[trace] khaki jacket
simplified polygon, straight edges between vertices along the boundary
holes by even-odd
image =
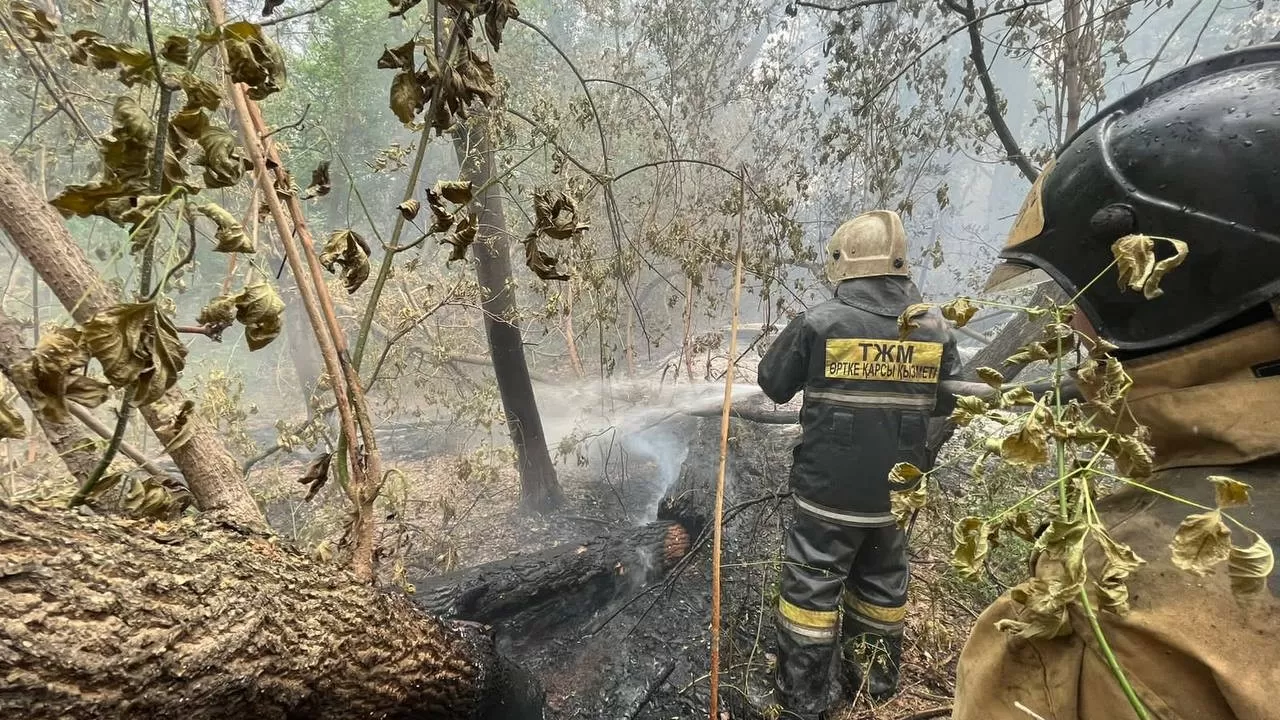
[[[1130,545],[1147,563],[1129,577],[1131,612],[1123,617],[1098,610],[1100,622],[1122,668],[1153,717],[1163,720],[1280,719],[1280,619],[1276,604],[1277,574],[1272,571],[1268,592],[1243,603],[1232,596],[1224,562],[1206,578],[1193,576],[1172,565],[1169,543],[1185,515],[1202,511],[1140,490],[1126,490],[1099,501],[1097,506],[1114,539]],[[954,716],[958,720],[1123,720],[1136,717],[1098,648],[1086,617],[1078,605],[1071,607],[1072,635],[1051,640],[1021,640],[994,629],[997,621],[1018,616],[1019,606],[1006,594],[981,615],[960,658]],[[1280,546],[1280,461],[1272,460],[1231,467],[1183,468],[1159,472],[1152,484],[1164,491],[1212,507],[1215,494],[1208,475],[1225,475],[1253,485],[1251,505],[1227,512],[1261,534],[1273,547]],[[1250,545],[1254,539],[1232,525],[1232,541],[1237,545]],[[1103,566],[1095,547],[1087,562],[1095,571]]]

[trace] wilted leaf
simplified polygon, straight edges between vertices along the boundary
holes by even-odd
[[[1010,531],[1018,537],[1028,542],[1036,542],[1036,529],[1032,522],[1031,517],[1027,512],[1019,511],[1019,512],[1005,515],[998,527],[1001,529]]]
[[[928,303],[917,303],[909,306],[898,318],[898,323],[899,339],[904,340],[916,329],[919,327],[918,319],[929,311],[932,305]]]
[[[554,239],[569,239],[589,229],[588,225],[579,222],[577,205],[574,199],[564,192],[553,190],[545,190],[533,194],[535,214],[534,226],[528,235],[531,239],[541,234]]]
[[[53,42],[57,29],[57,25],[49,19],[45,12],[25,2],[15,2],[10,9],[10,14],[17,22],[17,28],[20,35],[32,42],[47,43]]]
[[[204,167],[203,180],[206,187],[213,189],[232,186],[240,182],[245,172],[253,167],[251,161],[242,154],[233,134],[226,129],[210,123],[196,139],[203,151],[203,157],[195,163]]]
[[[381,69],[397,69],[411,72],[415,70],[415,42],[411,40],[395,48],[385,48],[377,63],[377,67]]]
[[[185,36],[177,35],[169,35],[164,38],[159,54],[162,58],[178,65],[186,66],[190,62],[191,40]]]
[[[114,181],[104,181],[77,185],[68,185],[56,196],[49,203],[65,216],[85,217],[92,215],[104,214],[107,203],[112,200],[128,196],[131,190]]]
[[[499,50],[505,25],[508,19],[519,18],[520,14],[514,0],[489,0],[485,12],[485,21],[484,26],[487,39],[495,51]]]
[[[366,243],[353,229],[337,230],[329,236],[319,257],[320,263],[330,272],[337,272],[337,266],[342,266],[341,275],[349,294],[357,291],[370,274],[369,249]]]
[[[210,202],[197,205],[193,208],[216,223],[217,229],[215,236],[216,242],[215,251],[229,253],[255,253],[255,247],[238,220],[229,212],[215,203]]]
[[[179,339],[175,328],[154,302],[116,305],[94,315],[83,325],[83,340],[89,351],[101,364],[108,379],[119,388],[137,384],[132,404],[140,406],[154,402],[176,383],[185,363],[186,349]]]
[[[262,33],[261,27],[252,23],[242,21],[229,24],[223,29],[222,39],[228,55],[229,73],[233,82],[247,84],[247,95],[254,100],[261,100],[283,88],[286,80],[286,73],[283,53],[277,44]]]
[[[1214,510],[1208,512],[1188,515],[1177,530],[1171,545],[1173,562],[1177,567],[1197,575],[1206,575],[1212,567],[1228,559],[1231,552],[1230,530],[1223,521],[1220,511]]]
[[[405,220],[411,220],[415,218],[421,209],[421,202],[412,198],[399,204],[397,208]]]
[[[95,408],[105,402],[108,396],[108,385],[95,378],[83,375],[74,375],[66,385],[64,395],[65,399],[71,401],[88,408]]]
[[[140,481],[128,475],[125,480],[128,484],[122,503],[122,508],[131,515],[136,517],[155,518],[163,518],[172,513],[176,504],[173,494],[158,481],[154,478],[148,478]]]
[[[140,190],[145,187],[150,175],[150,158],[153,151],[155,128],[150,116],[131,96],[121,96],[116,99],[113,111],[113,126],[110,134],[104,137],[100,147],[105,179],[111,180],[127,186],[136,184]]]
[[[1029,389],[1024,386],[1017,386],[1001,394],[1000,403],[1002,407],[1009,407],[1034,405],[1037,401],[1036,397]]]
[[[1150,275],[1155,265],[1154,250],[1154,242],[1149,236],[1136,234],[1122,237],[1112,244],[1112,251],[1117,265],[1119,276],[1119,288],[1142,291],[1145,281]]]
[[[441,244],[449,244],[453,246],[448,262],[464,259],[468,247],[474,241],[477,230],[477,222],[474,215],[467,214],[457,221],[454,231],[441,240]]]
[[[407,71],[401,71],[394,76],[390,90],[390,108],[401,122],[407,124],[412,122],[425,105],[426,96],[414,73]]]
[[[89,65],[99,70],[119,69],[118,78],[124,84],[131,87],[140,82],[153,83],[156,75],[154,64],[148,51],[127,45],[107,43],[101,34],[87,30],[80,30],[71,34],[72,45],[69,55],[71,62],[82,65]]]
[[[1093,536],[1099,543],[1106,557],[1106,561],[1097,585],[1102,597],[1102,607],[1118,614],[1124,614],[1128,611],[1129,594],[1126,581],[1130,574],[1146,562],[1134,552],[1130,546],[1118,542],[1111,537],[1104,528],[1096,526],[1092,528]]]
[[[189,111],[202,108],[211,111],[216,111],[221,104],[222,96],[221,92],[216,85],[192,73],[184,73],[179,79],[179,83],[186,97],[186,102],[182,110]],[[198,136],[200,132],[194,132],[189,134],[192,139]],[[207,124],[207,118],[201,117],[201,125]],[[172,125],[177,120],[177,116],[170,120]]]
[[[911,485],[924,476],[923,472],[913,464],[905,462],[901,462],[894,465],[890,472],[888,479],[891,484],[898,485]]]
[[[1154,472],[1154,457],[1152,448],[1147,444],[1134,436],[1122,434],[1112,436],[1112,442],[1108,444],[1107,453],[1115,459],[1117,468],[1122,474],[1135,479],[1149,478]]]
[[[963,518],[955,523],[953,530],[953,540],[954,548],[950,564],[962,578],[972,580],[978,579],[986,557],[990,549],[989,535],[990,530],[983,518],[971,517]]]
[[[240,293],[235,296],[236,318],[245,328],[245,336],[250,351],[256,351],[266,346],[280,334],[282,327],[282,316],[285,306],[273,287],[269,283],[259,282],[245,286]]]
[[[207,328],[215,339],[220,339],[223,331],[235,322],[237,310],[235,296],[219,295],[212,300],[202,309],[197,317],[197,323]]]
[[[329,161],[324,161],[315,168],[312,173],[311,181],[303,194],[304,199],[315,197],[321,197],[327,195],[331,190],[331,183],[329,170],[330,166]]]
[[[960,298],[939,306],[944,318],[952,322],[957,327],[964,327],[972,318],[977,312],[979,308],[966,298]]]
[[[1252,488],[1249,484],[1223,476],[1209,476],[1208,480],[1215,485],[1216,502],[1218,509],[1223,509],[1240,506],[1245,506],[1249,504],[1250,498],[1249,492]]]
[[[262,16],[269,16],[279,7],[284,4],[284,0],[264,0],[264,5],[262,11]]]
[[[191,438],[194,431],[190,421],[195,408],[194,401],[186,400],[175,415],[168,429],[173,435],[164,448],[165,453],[170,453],[186,444]]]
[[[891,511],[899,529],[905,530],[913,514],[926,505],[928,500],[926,484],[921,482],[913,489],[908,490],[890,489],[890,497]]]
[[[987,367],[979,367],[976,372],[978,378],[995,389],[1000,391],[1005,381],[1004,376],[997,370]]]
[[[1272,549],[1265,539],[1255,534],[1255,541],[1247,547],[1232,546],[1228,558],[1228,574],[1231,580],[1232,592],[1239,596],[1244,596],[1262,593],[1266,589],[1267,579],[1274,568],[1274,555]]]
[[[537,237],[527,237],[524,242],[526,253],[526,266],[536,274],[540,279],[548,281],[566,281],[570,279],[569,275],[559,272],[556,268],[558,259],[540,250],[537,245]]]
[[[0,397],[0,439],[24,439],[27,435],[27,430],[24,420],[11,406],[7,398]]]
[[[65,403],[69,400],[94,408],[106,398],[105,388],[99,380],[78,374],[88,362],[89,355],[82,345],[82,336],[79,328],[63,327],[43,334],[29,358],[14,367],[14,382],[22,386],[28,395],[35,411],[57,423],[67,423],[71,419]]]
[[[1013,465],[1032,468],[1037,467],[1047,462],[1049,457],[1048,430],[1044,423],[1048,418],[1048,412],[1038,403],[1032,410],[1022,416],[1017,431],[1000,440],[1000,454],[1005,461]]]
[[[447,231],[453,226],[454,220],[454,215],[447,211],[444,205],[444,198],[433,188],[427,190],[428,204],[433,214],[433,225],[428,231],[429,235]]]
[[[962,395],[955,398],[955,407],[949,418],[950,422],[960,427],[966,427],[976,418],[985,414],[990,408],[986,401],[977,396]]]
[[[998,621],[995,626],[999,630],[1021,638],[1032,639],[1038,638],[1049,639],[1070,634],[1071,628],[1068,617],[1067,607],[1078,595],[1078,586],[1060,579],[1035,577],[1011,589],[1009,597],[1024,607],[1017,619],[1006,619]]]
[[[402,16],[418,5],[423,0],[389,0],[392,9],[387,16],[394,18]]]
[[[310,559],[319,564],[327,564],[333,560],[334,552],[330,541],[326,539],[317,544],[310,554]]]
[[[307,503],[314,498],[327,482],[332,458],[332,453],[324,452],[315,457],[308,466],[303,476],[298,479],[298,483],[310,486],[304,499]]]
[[[473,189],[471,181],[461,180],[456,181],[441,181],[436,183],[435,189],[443,199],[456,204],[463,205],[470,203],[473,197]]]

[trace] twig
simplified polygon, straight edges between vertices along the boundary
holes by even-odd
[[[729,355],[725,378],[725,388],[721,419],[720,453],[713,521],[712,590],[711,605],[711,662],[710,685],[710,720],[718,720],[720,659],[721,611],[721,566],[725,481],[728,452],[728,438],[733,387],[741,292],[743,255],[742,249],[745,220],[745,173],[740,177],[739,190],[739,214]]]
[[[186,325],[175,326],[175,330],[181,334],[197,334],[205,336],[216,342],[220,342],[220,337],[213,332],[212,328],[206,325],[196,326]]]
[[[1204,0],[1197,0],[1181,19],[1180,19],[1171,32],[1167,35],[1154,55],[1148,63],[1145,71],[1141,80],[1140,85],[1145,85],[1151,73],[1158,63],[1167,47],[1173,38],[1178,32],[1182,26],[1200,6]]]
[[[1192,47],[1187,56],[1185,63],[1189,64],[1194,56],[1203,37],[1213,18],[1221,7],[1223,0],[1217,0],[1214,7],[1207,16],[1202,27],[1197,35]]]
[[[639,700],[629,712],[624,716],[624,720],[633,720],[650,701],[659,688],[665,683],[676,667],[676,662],[672,660],[662,667],[658,673],[646,686],[645,690]]]
[[[322,0],[320,3],[310,8],[291,13],[272,19],[267,20],[257,23],[260,27],[265,27],[275,25],[305,16],[318,13],[334,1],[332,0]]]
[[[1028,181],[1034,183],[1039,173],[1024,154],[1006,121],[999,105],[997,91],[990,74],[990,68],[985,58],[980,25],[973,0],[965,0],[963,5],[953,0],[946,0],[947,6],[967,20],[966,26],[970,41],[970,57],[983,90],[985,111],[992,124],[994,130],[1005,150],[1009,160],[1015,164]]]
[[[282,131],[296,128],[302,125],[305,121],[311,105],[309,102],[304,108],[299,118],[295,122],[275,128],[261,137],[263,141]]]
[[[1022,4],[991,11],[976,17],[963,25],[949,30],[932,43],[923,49],[914,57],[871,93],[869,99],[855,110],[855,114],[862,114],[875,99],[893,85],[927,54],[946,42],[950,38],[972,25],[994,17],[1021,11],[1036,6],[1047,4],[1050,0],[1031,0]]]
[[[87,427],[104,439],[109,439],[112,435],[112,430],[105,425],[87,410],[77,404],[69,403],[67,408],[71,414]],[[157,465],[133,445],[124,440],[120,441],[120,452],[134,461],[143,469],[159,477],[165,477],[169,474],[162,468]]]
[[[111,435],[104,455],[89,477],[81,486],[68,502],[68,506],[73,508],[84,503],[97,487],[106,473],[122,443],[124,435],[133,406],[132,401],[136,397],[137,383],[126,388],[121,399],[116,425]]]
[[[15,151],[19,149],[30,137],[61,111],[58,107],[51,111],[42,119],[37,123],[33,124],[20,140],[16,143],[13,149]]]
[[[804,0],[796,0],[795,6],[830,12],[842,13],[865,7],[895,2],[895,0],[858,0],[848,5],[840,7],[829,6]]]
[[[1027,714],[1035,720],[1047,720],[1044,718],[1027,707],[1019,701],[1015,701],[1014,704],[1015,708]]]
[[[946,705],[924,710],[908,715],[897,718],[897,720],[928,720],[946,715],[951,714],[954,708],[952,705]]]

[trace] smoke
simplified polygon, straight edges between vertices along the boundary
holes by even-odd
[[[684,432],[677,432],[675,427],[664,424],[624,435],[622,439],[623,449],[630,455],[650,461],[656,466],[658,473],[657,481],[652,498],[647,502],[644,516],[646,520],[655,519],[660,501],[679,477],[680,471],[689,450],[689,435]]]

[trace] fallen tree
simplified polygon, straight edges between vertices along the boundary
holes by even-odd
[[[346,571],[317,564],[266,536],[192,518],[175,523],[148,523],[0,503],[0,604],[6,614],[0,628],[0,716],[32,720],[142,716],[156,720],[415,718],[449,720],[534,720],[542,717],[543,698],[534,680],[499,656],[488,633],[475,624],[450,624],[421,614],[401,594],[381,592],[361,585]]]
[[[537,613],[539,624],[552,625],[565,620],[585,617],[617,598],[661,578],[689,553],[711,521],[715,475],[718,460],[719,418],[698,420],[686,459],[677,478],[659,503],[656,522],[618,530],[581,543],[567,543],[535,554],[521,555],[436,576],[412,579],[417,587],[413,602],[430,613],[446,617],[500,625],[513,618]],[[730,428],[735,433],[744,429],[740,423]]]

